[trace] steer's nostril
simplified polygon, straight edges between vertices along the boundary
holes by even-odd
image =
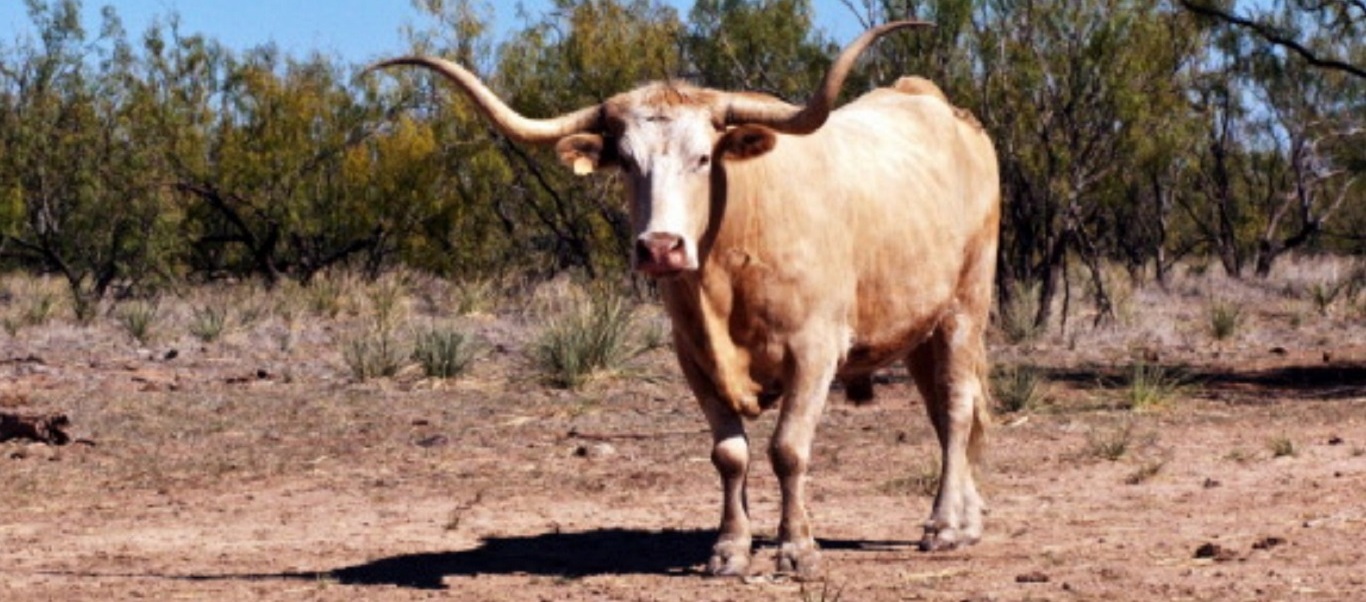
[[[638,264],[649,263],[652,259],[652,254],[649,245],[643,240],[637,240],[635,248],[636,259]]]
[[[635,257],[637,267],[645,271],[657,273],[681,269],[685,250],[685,240],[680,236],[668,233],[652,232],[640,236],[637,240],[635,246]]]

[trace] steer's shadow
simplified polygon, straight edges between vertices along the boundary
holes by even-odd
[[[341,568],[322,574],[344,584],[365,585],[389,585],[425,589],[442,589],[444,577],[486,574],[523,574],[574,577],[604,574],[694,575],[705,564],[716,536],[713,530],[678,530],[656,531],[607,529],[573,533],[551,533],[521,537],[492,537],[485,539],[479,547],[463,551],[411,554],[383,558],[359,565]],[[879,548],[913,546],[912,542],[878,542],[819,540],[820,546],[826,550]]]

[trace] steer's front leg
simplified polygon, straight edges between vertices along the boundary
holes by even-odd
[[[712,434],[711,460],[720,477],[722,489],[722,508],[718,539],[707,564],[707,573],[719,576],[742,576],[747,573],[751,558],[752,536],[747,506],[746,481],[750,459],[749,446],[742,419],[732,406],[719,398],[712,383],[691,359],[680,354],[680,366],[705,415]]]
[[[791,385],[783,401],[770,449],[770,459],[780,484],[782,499],[782,514],[778,537],[777,569],[781,573],[789,573],[800,579],[816,578],[820,573],[820,554],[805,505],[804,485],[810,464],[811,450],[816,428],[835,372],[836,355],[808,352],[806,357],[798,357],[790,379]]]
[[[713,435],[712,463],[720,476],[723,494],[721,519],[718,538],[707,566],[708,574],[723,576],[740,576],[747,573],[750,560],[752,537],[747,509],[746,480],[750,457],[747,439],[741,417],[715,399],[702,398],[701,402]]]

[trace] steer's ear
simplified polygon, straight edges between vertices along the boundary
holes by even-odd
[[[559,140],[556,146],[556,150],[562,164],[571,168],[576,175],[587,175],[597,170],[614,165],[615,162],[611,160],[611,150],[607,148],[604,138],[597,134],[580,133],[567,136]]]
[[[741,125],[729,129],[722,137],[717,145],[717,151],[724,157],[731,160],[745,160],[760,156],[772,150],[776,144],[776,134],[772,129],[757,125]]]

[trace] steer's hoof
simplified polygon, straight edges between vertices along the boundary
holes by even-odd
[[[750,561],[750,542],[727,541],[717,543],[713,549],[713,553],[707,564],[707,574],[714,576],[743,576],[747,574]]]
[[[779,574],[789,575],[800,581],[815,580],[821,576],[821,561],[819,549],[813,543],[801,544],[790,542],[784,542],[779,547],[776,558],[777,570]]]
[[[977,538],[966,535],[964,532],[950,528],[943,528],[932,525],[925,525],[924,534],[919,544],[919,549],[924,552],[935,552],[952,550],[976,543]]]

